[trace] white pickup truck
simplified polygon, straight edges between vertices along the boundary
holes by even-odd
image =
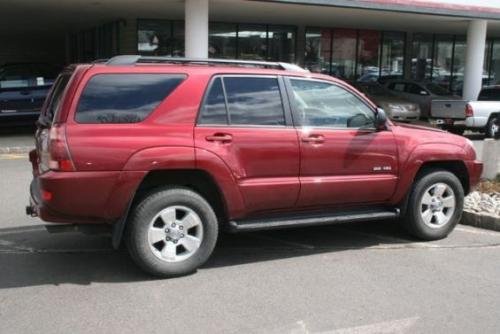
[[[500,86],[493,86],[482,89],[480,93],[477,101],[443,100],[433,100],[431,106],[431,117],[439,127],[456,134],[462,134],[466,129],[479,132],[484,132],[488,138],[500,138]]]

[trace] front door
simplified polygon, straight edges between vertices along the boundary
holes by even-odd
[[[297,200],[300,186],[299,179],[299,145],[296,132],[291,122],[290,114],[285,112],[282,95],[284,91],[283,81],[275,76],[231,76],[214,77],[206,95],[195,130],[195,147],[209,151],[223,160],[230,169],[244,199],[247,213],[269,210],[292,208]]]
[[[301,157],[300,174],[301,190],[297,206],[308,207],[329,205],[383,203],[390,199],[396,187],[398,170],[396,142],[391,130],[376,131],[374,126],[375,110],[360,97],[346,86],[325,81],[289,78],[287,84],[291,99],[291,104],[300,142],[300,151]]]

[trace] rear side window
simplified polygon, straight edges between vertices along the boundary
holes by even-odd
[[[162,101],[174,91],[185,78],[185,75],[157,74],[100,74],[91,78],[87,84],[80,98],[75,117],[76,121],[80,123],[135,123],[140,122],[146,118]]]
[[[478,98],[479,101],[500,101],[500,89],[496,88],[491,88],[493,89],[483,89],[480,94]]]
[[[264,126],[285,126],[284,110],[278,80],[276,77],[243,77],[229,76],[231,77],[216,78],[207,94],[200,114],[199,124],[263,125]]]
[[[213,82],[206,97],[201,113],[199,123],[202,124],[228,124],[227,116],[227,112],[223,87],[221,78],[216,78]]]

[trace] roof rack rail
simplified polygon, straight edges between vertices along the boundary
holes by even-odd
[[[128,55],[120,55],[109,59],[105,62],[107,65],[120,66],[133,65],[139,63],[160,63],[183,64],[197,64],[213,66],[218,65],[228,65],[248,67],[254,67],[271,68],[291,71],[306,72],[310,72],[297,65],[288,63],[280,62],[253,61],[243,60],[219,59],[211,58],[207,59],[197,58],[188,58],[174,57],[152,56]]]

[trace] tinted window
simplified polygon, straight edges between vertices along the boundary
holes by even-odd
[[[480,94],[478,98],[479,101],[500,101],[500,89],[496,88],[498,89],[491,88],[493,89],[483,89]]]
[[[93,77],[88,83],[80,99],[76,115],[76,121],[82,123],[133,123],[142,121],[184,80],[184,76],[178,75],[152,74],[101,74]]]
[[[213,82],[206,96],[204,104],[202,108],[200,117],[199,122],[201,124],[227,124],[227,114],[224,93],[222,85],[222,81],[219,77],[213,81]]]
[[[226,77],[223,79],[227,97],[230,124],[261,125],[285,125],[284,112],[278,82],[277,78],[251,77]]]
[[[405,83],[392,83],[389,85],[389,89],[400,92],[404,92],[405,90]]]
[[[411,94],[418,95],[428,95],[426,91],[421,87],[415,84],[406,84],[406,91]],[[423,93],[421,92],[425,92],[425,94]]]
[[[426,87],[432,94],[440,96],[445,96],[450,95],[450,92],[445,89],[437,84],[430,83],[426,85]]]
[[[354,128],[373,126],[374,114],[372,110],[356,96],[350,92],[338,86],[325,82],[291,79],[294,100],[295,116],[297,123],[302,126],[310,126]]]

